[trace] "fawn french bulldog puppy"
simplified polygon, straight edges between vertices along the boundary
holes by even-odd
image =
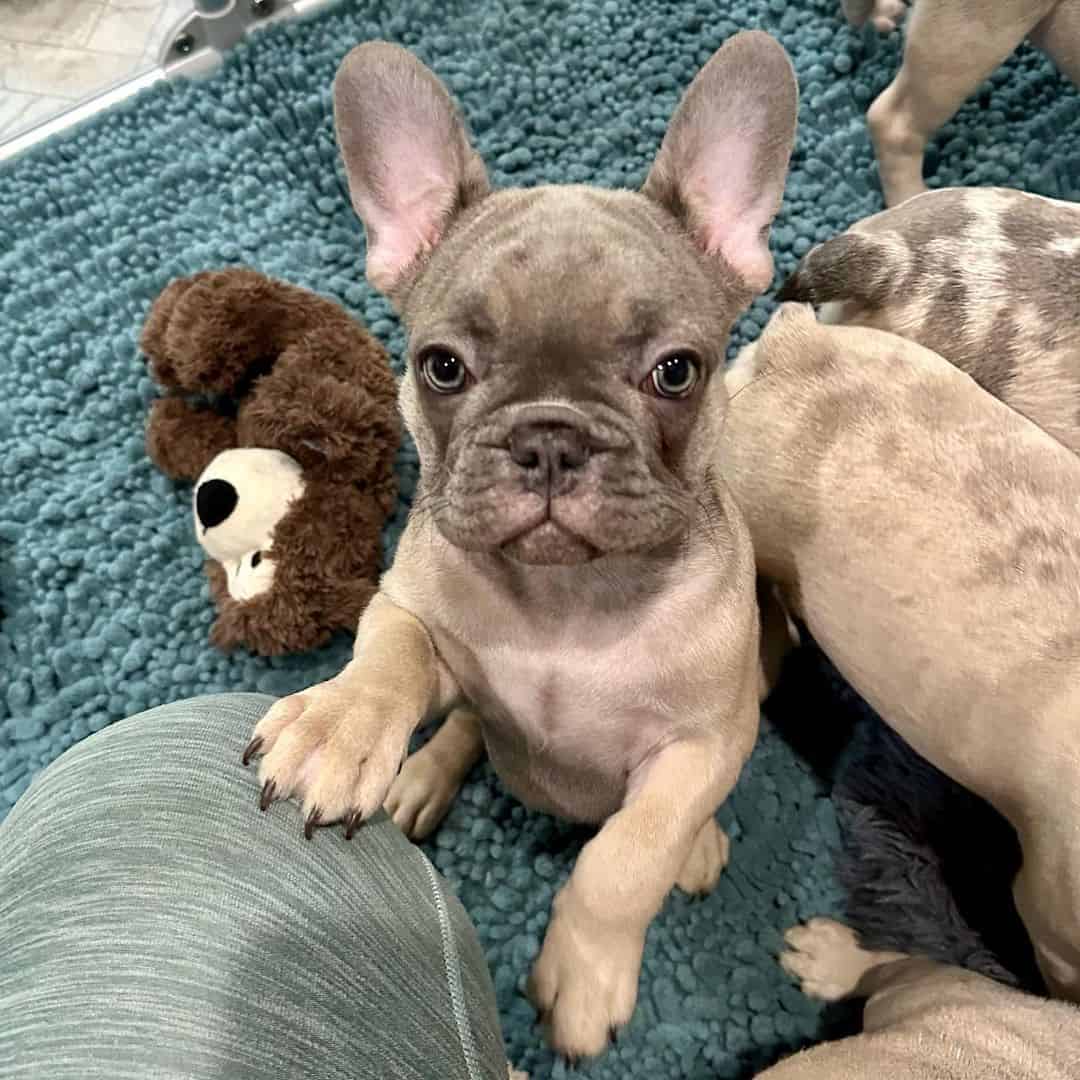
[[[749,526],[761,575],[779,584],[784,599],[846,679],[919,754],[994,806],[1017,830],[1024,858],[1012,892],[1052,995],[1080,1000],[1080,470],[1078,457],[935,353],[893,334],[867,328],[821,325],[808,305],[784,304],[755,343],[744,349],[726,374],[731,398],[719,461]]]
[[[920,1080],[1073,1080],[1080,1072],[1080,1013],[1074,1005],[1038,998],[963,969],[897,953],[864,951],[852,930],[828,919],[815,919],[785,935],[790,949],[781,956],[781,965],[800,980],[804,993],[828,1001],[866,997],[862,1034],[817,1046],[786,1059],[759,1075],[758,1080]]]
[[[1080,274],[1080,205],[1003,188],[953,188],[926,192],[895,208],[878,213],[810,250],[781,291],[780,298],[819,303],[821,321],[869,326],[897,333],[939,353],[1000,399],[1029,418],[1075,452],[1080,453],[1080,316],[1076,284]]]
[[[452,708],[447,723],[407,769],[388,805],[414,834],[431,828],[483,749],[508,788],[531,807],[599,826],[558,896],[530,984],[555,1048],[568,1057],[597,1054],[633,1012],[645,932],[673,885],[700,892],[713,887],[727,856],[728,842],[713,819],[754,744],[758,721],[758,623],[753,556],[745,526],[715,464],[726,405],[723,358],[733,320],[772,280],[767,231],[781,200],[795,129],[797,86],[784,49],[761,31],[731,38],[698,73],[677,109],[641,193],[557,185],[493,192],[448,91],[414,56],[386,42],[361,45],[345,58],[335,81],[335,118],[355,209],[366,227],[368,279],[393,300],[410,332],[401,406],[420,456],[420,487],[394,562],[358,627],[354,658],[337,678],[279,702],[256,727],[249,753],[262,755],[263,805],[287,795],[301,799],[308,826],[344,820],[347,836],[388,799],[413,730],[427,715]]]
[[[875,150],[886,206],[894,206],[927,189],[922,174],[924,151],[929,140],[992,73],[1014,52],[1025,38],[1041,49],[1067,78],[1080,86],[1080,0],[915,0],[906,24],[903,60],[896,78],[871,105],[866,116]],[[849,21],[859,27],[869,20],[882,33],[895,29],[904,14],[907,0],[843,0],[842,7]]]

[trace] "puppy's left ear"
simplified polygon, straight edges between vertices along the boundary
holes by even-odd
[[[746,31],[729,38],[696,75],[675,112],[642,192],[678,217],[704,252],[721,257],[754,294],[767,290],[772,281],[773,265],[768,243],[769,229],[781,203],[796,130],[798,92],[793,67],[783,47],[764,31]]]

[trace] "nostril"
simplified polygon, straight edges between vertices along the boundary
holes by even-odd
[[[539,467],[540,463],[540,457],[538,452],[534,450],[519,450],[514,457],[515,463],[527,470],[533,470]]]
[[[575,445],[563,449],[559,452],[558,459],[559,468],[563,471],[571,471],[581,468],[587,463],[589,456],[588,447]]]

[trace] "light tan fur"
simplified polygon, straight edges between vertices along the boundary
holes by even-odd
[[[901,954],[863,950],[851,929],[827,919],[815,919],[786,933],[787,949],[780,964],[800,981],[805,994],[827,1001],[866,997],[862,1033],[839,1041],[823,1044],[789,1057],[760,1075],[758,1080],[1008,1080],[1073,1080],[1080,1072],[1080,1012],[1072,1005],[1037,998],[967,970]]]
[[[1016,828],[1024,855],[1013,893],[1046,983],[1055,996],[1080,999],[1080,585],[1080,460],[935,353],[889,333],[858,327],[821,325],[807,305],[782,305],[751,352],[738,358],[729,377],[734,391],[720,460],[751,529],[760,573],[780,585],[785,601],[851,684],[917,752],[996,807]]]
[[[907,21],[902,65],[895,79],[870,106],[867,117],[875,149],[886,206],[894,206],[927,189],[922,175],[923,157],[928,141],[1027,37],[1047,54],[1067,78],[1080,85],[1080,0],[915,0]],[[889,32],[899,25],[904,5],[896,0],[844,0],[844,11],[855,26],[870,20],[880,32]]]
[[[366,225],[368,278],[394,300],[410,332],[401,408],[420,457],[420,485],[393,564],[360,624],[354,658],[338,678],[279,702],[256,727],[250,753],[259,753],[266,798],[296,796],[313,827],[344,819],[350,832],[382,803],[413,837],[436,827],[473,763],[486,751],[505,786],[531,807],[598,826],[559,894],[528,987],[556,1049],[569,1058],[597,1054],[633,1013],[646,930],[673,886],[700,893],[714,887],[730,847],[713,815],[732,789],[757,736],[759,696],[775,666],[761,670],[753,552],[738,506],[713,468],[726,406],[723,354],[733,320],[773,276],[766,232],[780,202],[794,131],[797,94],[790,63],[776,42],[755,31],[731,38],[690,84],[641,192],[550,186],[494,192],[445,88],[414,56],[384,42],[361,45],[345,59],[335,85],[335,116],[355,207]],[[655,373],[672,358],[690,356],[698,377],[677,401],[655,391]],[[398,772],[410,734],[425,717],[450,710],[446,725]],[[450,390],[432,382],[431,357],[467,376]]]

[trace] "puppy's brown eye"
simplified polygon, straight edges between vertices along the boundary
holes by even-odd
[[[467,379],[467,372],[464,364],[459,357],[444,349],[433,348],[424,351],[419,358],[420,371],[429,387],[436,392],[443,394],[457,393],[464,389]]]
[[[675,353],[666,357],[657,364],[646,381],[645,388],[662,397],[669,398],[685,398],[692,392],[700,376],[700,362],[691,353]]]

